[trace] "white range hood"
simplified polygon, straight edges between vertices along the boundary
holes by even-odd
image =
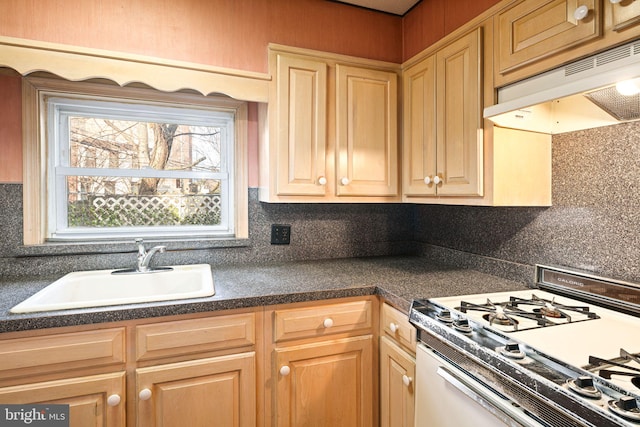
[[[640,40],[635,41],[594,55],[527,79],[498,89],[498,104],[485,108],[484,116],[500,126],[550,134],[554,134],[615,124],[622,122],[640,119],[640,94],[629,96],[621,95],[614,86],[619,82],[640,78]]]

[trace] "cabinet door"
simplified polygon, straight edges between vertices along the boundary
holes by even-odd
[[[147,426],[180,427],[187,426],[256,427],[256,403],[255,352],[238,354],[136,369],[136,394],[138,392],[137,425],[141,427]]]
[[[326,191],[326,115],[327,65],[323,62],[280,54],[277,57],[277,93],[276,152],[277,166],[273,173],[277,174],[277,195],[312,195],[323,196]]]
[[[275,363],[276,395],[275,399],[276,423],[277,427],[372,427],[373,419],[373,388],[372,335],[357,337],[275,349]]]
[[[404,96],[403,124],[404,128],[403,142],[403,191],[406,196],[436,195],[436,187],[432,182],[436,172],[436,85],[435,56],[430,56],[419,63],[406,70],[403,76]]]
[[[54,404],[69,404],[69,426],[74,427],[125,427],[125,375],[123,371],[118,373],[97,375],[0,388],[0,401],[4,404],[37,404],[41,403]]]
[[[498,64],[500,73],[505,73],[522,66],[598,37],[602,34],[602,16],[601,1],[597,0],[525,0],[497,15],[498,37]],[[574,14],[578,8],[584,6],[588,11],[586,17],[577,20]]]
[[[482,172],[483,156],[482,88],[482,71],[481,27],[440,50],[436,53],[437,81],[437,164],[438,177],[442,180],[437,189],[438,195],[449,196],[481,196],[483,192]]]
[[[336,145],[337,157],[336,180],[336,195],[341,196],[398,196],[397,97],[397,73],[367,69],[337,64],[336,69]]]
[[[640,0],[622,0],[618,3],[610,4],[611,12],[611,16],[613,28],[616,31],[621,31],[633,25],[640,23]]]
[[[381,403],[381,427],[413,427],[415,403],[413,378],[415,378],[415,359],[386,337],[381,337],[380,358],[381,367],[380,371]]]

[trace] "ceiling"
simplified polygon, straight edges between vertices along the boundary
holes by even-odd
[[[340,2],[363,7],[384,12],[402,16],[421,0],[336,0]]]

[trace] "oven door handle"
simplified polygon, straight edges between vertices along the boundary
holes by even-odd
[[[500,419],[508,426],[535,427],[544,427],[548,425],[536,418],[527,416],[520,412],[510,410],[514,405],[518,405],[510,399],[495,391],[491,391],[484,385],[462,374],[459,374],[444,366],[439,366],[436,372],[438,375],[465,395],[473,400]]]

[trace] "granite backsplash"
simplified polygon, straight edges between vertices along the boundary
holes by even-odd
[[[221,247],[196,246],[195,250],[175,250],[158,256],[161,263],[209,263],[213,265],[370,256],[403,255],[420,255],[431,260],[465,266],[514,280],[531,281],[534,264],[550,264],[582,269],[606,276],[640,283],[640,123],[628,123],[614,126],[557,135],[553,137],[553,208],[500,208],[461,206],[386,204],[266,204],[258,201],[257,189],[249,189],[249,239],[241,246]],[[117,268],[131,266],[134,260],[133,246],[121,245],[121,250],[108,250],[100,254],[87,254],[67,250],[65,255],[32,255],[22,248],[22,184],[0,184],[0,273],[3,277],[39,274],[61,274],[78,269]],[[291,245],[270,245],[270,225],[277,223],[292,224]]]
[[[220,246],[201,242],[189,244],[167,242],[168,252],[156,255],[157,262],[162,264],[207,263],[214,265],[224,265],[296,260],[361,257],[411,254],[415,252],[415,246],[411,240],[413,225],[413,206],[398,204],[267,204],[258,201],[258,189],[249,189],[249,240]],[[63,274],[76,270],[120,268],[133,266],[135,262],[135,244],[131,243],[97,245],[91,249],[102,253],[83,254],[83,248],[72,245],[59,246],[57,251],[43,255],[41,250],[32,251],[22,247],[22,184],[0,184],[0,276],[18,276],[40,274]],[[291,245],[270,245],[271,224],[291,224]]]
[[[434,246],[464,253],[480,255],[483,259],[465,262],[485,264],[498,260],[518,266],[540,264],[564,266],[586,270],[605,276],[640,283],[640,121],[600,128],[555,135],[553,139],[552,191],[553,199],[551,208],[499,208],[422,205],[416,207],[414,240],[422,246],[421,254],[431,254]]]

